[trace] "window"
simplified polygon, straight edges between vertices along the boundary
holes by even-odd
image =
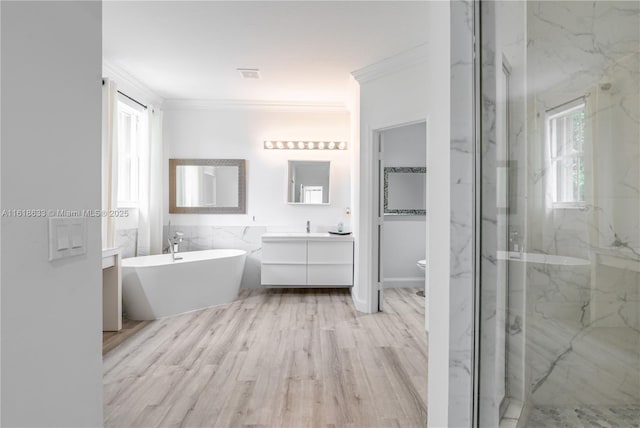
[[[584,100],[580,98],[580,102],[554,109],[547,113],[547,139],[550,149],[552,190],[554,207],[569,207],[582,205],[585,200],[584,144],[585,140],[585,107]]]
[[[118,187],[117,193],[118,207],[122,208],[129,207],[136,207],[138,202],[138,170],[139,166],[138,149],[141,133],[141,119],[142,111],[122,101],[118,101]]]
[[[318,204],[323,203],[323,186],[309,186],[301,185],[302,192],[303,198],[303,203]]]

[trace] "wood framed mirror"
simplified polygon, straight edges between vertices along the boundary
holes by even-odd
[[[169,213],[178,213],[207,214],[246,214],[246,161],[242,159],[169,159]]]

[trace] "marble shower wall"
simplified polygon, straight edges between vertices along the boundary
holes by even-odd
[[[640,204],[638,203],[640,190],[640,52],[635,52],[614,61],[603,73],[597,84],[593,85],[591,92],[593,108],[589,110],[589,118],[593,124],[592,132],[594,147],[594,183],[593,208],[594,240],[598,247],[623,247],[640,249]]]
[[[450,280],[450,315],[449,396],[449,425],[457,427],[472,426],[473,320],[473,296],[474,274],[473,254],[474,250],[474,217],[473,182],[474,160],[473,81],[474,75],[473,50],[474,7],[473,1],[451,1],[451,150],[450,155],[451,187]]]
[[[529,38],[533,41],[528,49],[529,75],[528,87],[538,89],[531,92],[532,117],[529,140],[537,142],[529,159],[535,175],[530,177],[531,186],[540,197],[530,201],[531,209],[535,211],[537,223],[531,232],[533,249],[547,253],[589,258],[594,247],[626,246],[634,248],[640,246],[640,206],[637,201],[640,191],[639,148],[638,144],[640,124],[639,99],[639,78],[638,29],[634,29],[638,20],[638,5],[630,2],[598,2],[594,4],[581,2],[550,4],[543,2],[532,2],[529,6]],[[586,102],[585,133],[585,154],[586,204],[583,209],[553,209],[551,172],[545,145],[545,112],[565,102],[583,96]],[[566,20],[568,11],[582,19],[581,24]],[[585,43],[581,31],[593,31],[592,41]],[[542,82],[549,82],[549,86],[544,88]]]
[[[527,298],[530,303],[527,309],[527,337],[526,362],[529,369],[528,385],[531,403],[535,406],[547,406],[571,408],[586,405],[596,405],[603,406],[640,404],[640,336],[631,328],[610,328],[600,321],[592,322],[589,314],[591,265],[572,266],[533,264],[527,270]],[[624,282],[628,285],[637,286],[637,282]],[[637,276],[625,280],[637,281]]]
[[[640,102],[638,48],[640,44],[640,5],[631,2],[530,2],[528,12],[528,82],[531,113],[529,117],[529,167],[532,174],[527,178],[531,194],[537,196],[528,200],[530,250],[564,256],[578,257],[590,261],[589,268],[562,269],[556,266],[529,266],[527,270],[526,364],[529,369],[527,380],[528,396],[533,406],[578,407],[586,405],[640,405],[640,331],[638,323],[640,297],[640,253],[635,250],[640,239],[640,118],[638,106]],[[553,206],[551,168],[545,137],[545,111],[584,95],[586,104],[585,125],[585,206],[581,209],[561,209]]]

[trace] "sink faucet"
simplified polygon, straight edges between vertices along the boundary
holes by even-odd
[[[306,232],[309,233],[310,233],[311,229],[311,224],[309,220],[307,220],[306,225]]]

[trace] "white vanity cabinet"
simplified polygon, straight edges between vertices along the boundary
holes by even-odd
[[[307,281],[307,242],[302,240],[282,241],[265,241],[263,237],[262,250],[262,261],[261,276],[263,285],[284,285],[293,286],[302,284],[305,285]]]
[[[261,282],[263,286],[280,287],[349,287],[353,285],[353,249],[354,241],[352,236],[336,236],[325,233],[269,233],[262,236],[262,247]]]

